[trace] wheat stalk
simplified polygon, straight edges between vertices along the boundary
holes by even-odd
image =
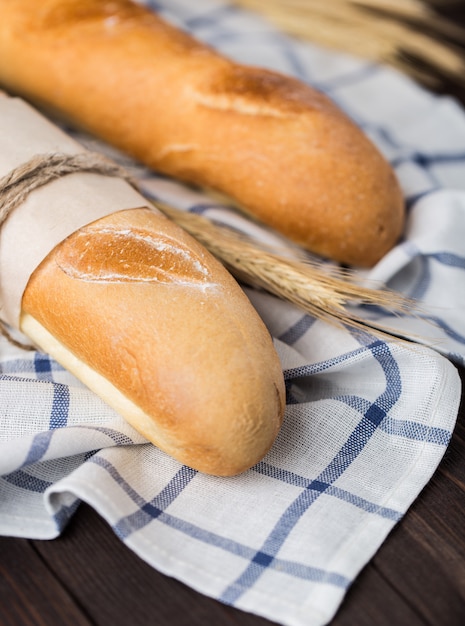
[[[319,0],[235,0],[237,4],[264,14],[281,29],[293,35],[310,40],[317,44],[345,51],[373,61],[387,63],[432,86],[437,86],[446,77],[461,87],[465,87],[465,64],[464,55],[465,29],[440,16],[427,3],[416,0]],[[418,62],[412,64],[411,58]]]
[[[353,313],[346,307],[352,304],[366,304],[384,308],[395,314],[413,314],[418,311],[416,303],[398,293],[389,290],[371,288],[361,284],[356,278],[353,272],[323,265],[314,261],[294,259],[275,253],[243,234],[222,225],[217,225],[205,217],[152,200],[153,205],[194,237],[220,261],[237,280],[250,286],[263,289],[297,306],[305,312],[319,319],[345,326],[369,329],[376,333],[393,336],[395,332],[385,327],[375,327]]]

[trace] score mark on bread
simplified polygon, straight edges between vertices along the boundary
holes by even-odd
[[[122,229],[114,227],[84,228],[72,235],[58,251],[55,263],[71,278],[92,282],[145,282],[187,284],[191,286],[208,284],[210,274],[206,266],[188,250],[166,235],[157,235],[141,229]]]

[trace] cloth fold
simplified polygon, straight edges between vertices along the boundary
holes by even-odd
[[[320,626],[331,621],[349,586],[430,479],[443,456],[453,431],[462,390],[455,365],[465,365],[465,114],[452,99],[435,97],[394,71],[340,55],[286,37],[254,15],[216,0],[153,2],[154,9],[236,59],[285,71],[322,88],[363,127],[394,165],[407,199],[409,218],[403,241],[366,275],[421,301],[421,311],[415,316],[392,317],[384,311],[359,306],[356,312],[418,339],[418,344],[383,340],[366,332],[338,328],[314,319],[289,304],[261,291],[245,290],[273,336],[286,379],[287,403],[284,425],[274,447],[258,465],[238,477],[226,478],[207,476],[184,467],[147,442],[111,409],[45,354],[20,350],[0,339],[0,534],[11,536],[50,539],[60,534],[82,500],[97,510],[127,546],[155,568],[220,601],[288,626]],[[112,157],[135,173],[147,195],[228,223],[265,239],[270,234],[207,196],[150,172],[85,135],[75,135],[79,141]]]

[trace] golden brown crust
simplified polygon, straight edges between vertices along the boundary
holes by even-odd
[[[23,297],[22,310],[42,326],[68,351],[121,392],[127,400],[143,412],[144,416],[122,415],[147,438],[182,462],[207,473],[229,475],[245,470],[260,460],[271,446],[279,430],[284,410],[284,385],[280,364],[268,332],[239,286],[218,262],[184,232],[165,218],[146,208],[120,212],[97,221],[67,238],[47,257],[31,277]]]
[[[213,188],[234,199],[246,211],[313,251],[349,264],[372,265],[395,244],[403,229],[404,211],[400,188],[389,165],[363,134],[325,96],[298,81],[270,71],[237,65],[161,20],[149,10],[125,0],[102,2],[98,0],[0,0],[0,84],[58,111],[73,122],[121,148],[157,170],[204,187]]]

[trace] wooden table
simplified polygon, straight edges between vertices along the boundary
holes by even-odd
[[[244,626],[264,626],[272,623],[265,619],[230,608],[197,593],[188,587],[155,571],[127,549],[98,515],[86,505],[81,505],[62,537],[52,541],[0,538],[0,626],[169,626],[226,626],[237,624]],[[465,622],[465,399],[463,395],[456,429],[452,441],[438,470],[420,496],[353,584],[331,626],[463,626]],[[465,9],[455,6],[455,17],[464,23]],[[459,372],[465,384],[465,368]]]

